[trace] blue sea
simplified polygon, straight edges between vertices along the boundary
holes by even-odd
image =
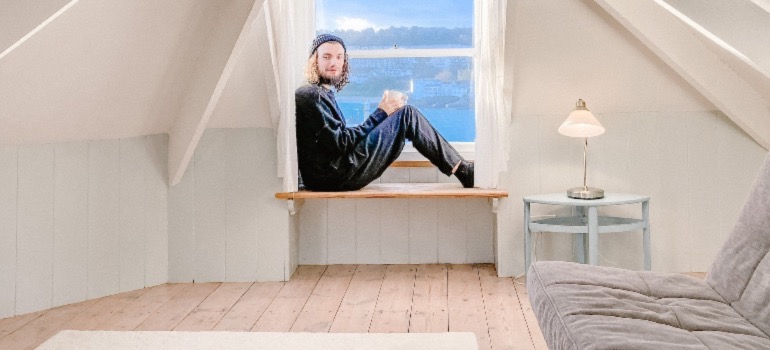
[[[442,109],[420,108],[416,106],[426,117],[435,128],[443,135],[445,139],[451,142],[474,142],[475,138],[475,119],[474,110],[466,109]],[[347,126],[353,126],[361,123],[372,112],[376,105],[364,112],[364,105],[360,103],[346,102],[337,102],[342,111],[346,119]]]

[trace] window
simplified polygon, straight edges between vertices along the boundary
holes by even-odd
[[[344,39],[350,59],[351,81],[337,96],[337,100],[349,124],[358,124],[377,107],[384,90],[388,89],[401,90],[409,95],[409,103],[419,108],[436,128],[463,153],[471,151],[475,136],[475,97],[473,75],[473,59],[475,52],[473,45],[473,0],[447,0],[441,1],[419,0],[316,0],[316,32],[334,34]]]

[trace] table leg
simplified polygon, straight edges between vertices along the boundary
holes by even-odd
[[[577,258],[578,263],[585,264],[586,260],[585,253],[585,241],[586,233],[577,233],[573,235],[573,240],[574,252]],[[579,206],[576,207],[577,215],[584,218],[586,217],[585,207]]]
[[[643,239],[644,261],[644,269],[650,272],[651,268],[650,231],[649,208],[649,201],[643,201],[642,204],[642,217],[645,224],[643,231]]]
[[[524,227],[525,249],[525,266],[524,273],[527,273],[531,263],[531,235],[530,228],[529,223],[530,225],[530,203],[525,201],[524,206]]]
[[[598,207],[594,206],[588,206],[588,227],[589,265],[598,265]]]

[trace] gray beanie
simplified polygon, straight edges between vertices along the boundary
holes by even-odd
[[[345,45],[342,39],[336,36],[329,34],[320,34],[312,42],[309,56],[312,56],[316,51],[319,46],[324,43],[331,41],[337,42],[342,45],[343,49],[346,51]]]

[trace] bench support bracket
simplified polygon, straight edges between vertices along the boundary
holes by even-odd
[[[289,210],[290,215],[295,215],[301,208],[305,200],[301,199],[288,199],[287,202],[288,212]]]
[[[490,202],[491,200],[492,209],[492,213],[496,214],[498,213],[499,205],[499,198],[489,198]]]

